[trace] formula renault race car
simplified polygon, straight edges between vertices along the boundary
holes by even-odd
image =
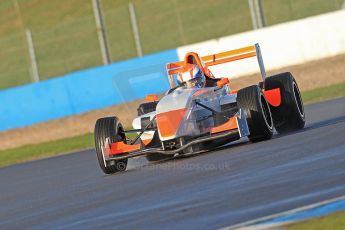
[[[213,149],[246,136],[252,142],[256,142],[271,139],[274,127],[279,134],[304,128],[305,116],[303,103],[297,83],[291,73],[287,72],[268,77],[267,78],[259,45],[255,44],[251,46],[207,56],[201,57],[195,53],[187,53],[183,61],[167,64],[167,73],[171,88],[159,101],[158,95],[147,95],[148,102],[141,104],[138,109],[138,117],[133,120],[133,130],[125,130],[117,117],[107,117],[98,119],[95,125],[94,135],[96,152],[100,167],[105,174],[112,174],[126,169],[128,158],[140,156],[145,156],[148,161],[158,161],[168,159],[177,156],[194,154]],[[238,90],[230,90],[228,78],[216,79],[208,67],[251,57],[257,57],[263,81],[256,85],[252,85]],[[132,140],[125,135],[130,132],[138,134]],[[184,82],[184,78],[189,80]]]

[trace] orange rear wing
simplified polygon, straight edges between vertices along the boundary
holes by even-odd
[[[261,53],[259,44],[257,44],[237,49],[214,54],[201,57],[203,63],[199,63],[204,67],[207,67],[222,64],[239,60],[254,57],[256,56],[259,66],[261,73],[263,79],[266,78],[266,73]],[[169,63],[166,65],[167,73],[168,74],[170,83],[172,83],[172,75],[177,74],[180,69],[186,64],[186,61],[178,61],[180,62]]]

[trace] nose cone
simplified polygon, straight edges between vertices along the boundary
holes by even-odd
[[[156,120],[159,133],[162,139],[170,139],[175,137],[178,131],[178,130],[182,123],[184,119],[186,112],[186,108],[181,108],[183,109],[179,109],[157,114]]]
[[[157,125],[161,140],[166,140],[170,139],[175,138],[179,130],[179,129],[183,122],[187,111],[189,107],[190,108],[193,97],[193,95],[196,90],[194,89],[188,89],[178,88],[173,92],[163,97],[159,102],[156,108],[156,117]]]

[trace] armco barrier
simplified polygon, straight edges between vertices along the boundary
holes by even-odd
[[[169,88],[169,84],[166,76],[165,67],[166,63],[178,59],[176,49],[163,52],[113,64],[80,71],[63,76],[41,82],[8,89],[0,91],[0,131],[26,126],[46,121],[106,107],[142,98],[147,94],[163,92]]]
[[[276,25],[257,30],[251,31],[194,44],[181,47],[177,49],[179,57],[183,58],[186,52],[196,51],[201,55],[207,55],[258,43],[260,44],[263,57],[266,69],[270,70],[314,60],[320,59],[340,54],[345,53],[345,10],[338,11]],[[210,67],[215,75],[221,77],[239,77],[243,75],[258,72],[258,65],[255,59],[250,60],[243,60],[226,65]]]

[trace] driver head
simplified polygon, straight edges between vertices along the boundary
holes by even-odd
[[[201,69],[196,65],[192,64],[186,64],[186,65],[182,67],[178,74],[177,80],[179,85],[183,85],[187,87],[188,88],[201,88],[205,87],[205,83],[206,81],[205,76]]]

